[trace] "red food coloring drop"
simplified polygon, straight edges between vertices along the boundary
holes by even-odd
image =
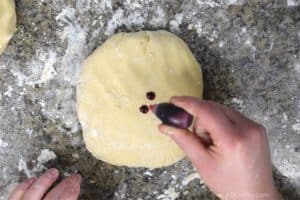
[[[151,91],[149,92],[147,92],[146,95],[147,99],[152,100],[154,100],[156,95],[155,96],[155,92]]]
[[[149,109],[147,105],[142,105],[139,109],[141,113],[145,113],[144,114],[148,113]]]

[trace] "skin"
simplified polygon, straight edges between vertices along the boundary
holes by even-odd
[[[49,192],[49,189],[59,177],[59,173],[57,169],[53,168],[50,169],[38,178],[34,177],[26,180],[17,186],[10,195],[9,200],[42,200],[40,199],[47,200],[74,200],[78,199],[80,191],[81,176],[78,174],[74,174],[66,178],[53,188]]]
[[[181,107],[194,116],[193,132],[164,125],[159,125],[159,130],[163,133],[171,137],[183,150],[189,158],[209,188],[222,199],[266,199],[275,200],[282,199],[275,187],[272,175],[272,169],[268,141],[265,128],[234,110],[223,105],[214,102],[201,100],[191,97],[173,97],[170,102]]]
[[[161,124],[158,129],[163,133],[171,137],[182,149],[198,171],[204,181],[212,191],[222,199],[255,200],[255,199],[274,200],[282,199],[274,185],[268,141],[265,128],[232,109],[220,104],[191,97],[173,97],[170,102],[181,107],[194,116],[194,120],[193,131],[180,129]],[[65,179],[50,191],[49,189],[57,179],[60,173],[55,169],[51,169],[38,178],[32,178],[25,181],[18,186],[11,194],[9,200],[73,200],[78,199],[80,191],[81,175],[75,174]]]

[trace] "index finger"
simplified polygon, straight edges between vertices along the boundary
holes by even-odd
[[[78,174],[74,174],[66,178],[48,193],[44,199],[44,200],[63,199],[78,199],[78,198],[80,191],[81,176]]]
[[[210,135],[213,140],[214,144],[218,145],[223,142],[231,142],[235,135],[237,130],[231,120],[227,117],[219,106],[219,104],[209,101],[201,100],[195,97],[188,97],[185,96],[181,97],[172,97],[170,102],[184,109],[195,117],[195,123],[200,123],[203,127]]]
[[[40,177],[39,178],[26,192],[23,197],[22,200],[40,200],[48,190],[51,186],[57,179],[59,175],[59,173],[57,169],[53,168],[51,169],[50,169]]]
[[[18,200],[22,199],[23,196],[25,192],[25,191],[38,179],[34,177],[29,179],[28,179],[18,185],[11,193],[8,199],[11,200]]]

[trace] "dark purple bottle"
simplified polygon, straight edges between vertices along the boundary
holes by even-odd
[[[193,121],[193,116],[183,109],[174,105],[170,103],[159,103],[161,104],[152,105],[151,104],[150,109],[164,124],[176,127],[178,128],[187,129],[190,127]]]

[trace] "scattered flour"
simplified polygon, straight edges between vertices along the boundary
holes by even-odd
[[[199,37],[200,37],[204,34],[203,30],[202,23],[203,22],[199,21],[195,24],[189,24],[187,28],[190,30],[195,29]]]
[[[53,78],[56,74],[56,72],[54,68],[54,64],[57,62],[56,57],[56,53],[52,51],[50,51],[49,54],[49,56],[47,60],[45,61],[45,65],[41,75],[40,80],[39,82],[42,83],[47,81]]]
[[[136,8],[142,8],[143,7],[138,1],[132,0],[134,1],[128,0],[124,0],[124,6],[129,9]]]
[[[75,8],[66,8],[55,18],[61,26],[64,26],[64,30],[61,34],[61,41],[67,40],[67,48],[61,62],[62,66],[65,66],[61,70],[60,74],[62,79],[72,84],[72,85],[76,85],[79,77],[80,69],[82,63],[85,57],[87,49],[85,48],[86,44],[86,40],[87,34],[85,30],[81,27],[75,15]]]
[[[25,131],[25,133],[29,135],[30,137],[32,135],[33,131],[34,130],[30,128],[26,128]]]
[[[243,5],[245,2],[245,0],[221,0],[223,5],[229,6],[232,5]]]
[[[103,11],[107,10],[111,11],[112,9],[112,0],[98,0],[99,4],[100,2],[100,7]]]
[[[8,147],[8,143],[4,142],[0,137],[0,152],[3,152],[6,147]]]
[[[286,113],[283,113],[282,123],[283,122],[287,122],[288,121],[288,117]]]
[[[180,192],[176,192],[175,188],[170,187],[164,191],[164,193],[158,196],[157,195],[157,199],[162,200],[174,200],[178,198],[180,194]]]
[[[135,11],[130,14],[129,15],[127,19],[127,23],[125,23],[127,27],[127,28],[131,28],[133,26],[143,27],[144,23],[145,23],[145,19],[143,18],[142,13],[138,11]]]
[[[300,75],[300,61],[298,61],[295,65],[295,69]]]
[[[32,86],[35,84],[41,84],[46,82],[51,79],[57,74],[54,68],[54,64],[57,63],[57,55],[55,51],[51,50],[47,52],[41,51],[42,50],[37,50],[36,54],[34,59],[27,63],[28,69],[30,73],[27,75],[24,74],[17,69],[10,69],[10,71],[15,78],[16,76],[17,82],[18,87],[22,87],[25,85]]]
[[[42,149],[40,154],[37,159],[32,161],[32,163],[35,163],[35,166],[30,170],[27,165],[27,163],[21,158],[20,160],[19,158],[18,169],[21,173],[22,170],[28,178],[34,176],[38,173],[42,171],[48,169],[43,165],[45,164],[49,161],[57,158],[56,154],[48,149]]]
[[[124,25],[129,29],[134,26],[137,26],[141,28],[144,27],[146,20],[147,15],[141,12],[143,11],[139,10],[132,10],[132,12],[130,12],[128,16],[125,16],[124,10],[120,8],[119,7],[114,13],[111,19],[107,22],[107,26],[105,31],[104,34],[108,36],[112,35],[118,27]],[[165,27],[167,21],[165,18],[166,14],[162,8],[158,8],[154,16],[149,22],[149,23],[155,27]],[[140,4],[136,4],[136,8],[140,8]]]
[[[233,98],[229,101],[232,101],[230,102],[237,106],[237,110],[238,108],[241,112],[245,107],[243,100],[235,98]]]
[[[222,1],[214,0],[197,0],[197,2],[199,5],[203,5],[211,7],[213,7],[228,6],[233,5],[243,5],[245,2],[245,0],[220,0]]]
[[[200,176],[198,172],[196,172],[191,174],[190,174],[186,177],[183,179],[182,184],[184,186],[188,185],[190,182],[196,179],[200,179],[199,181],[201,182],[201,181]]]
[[[116,28],[123,24],[123,22],[124,10],[120,8],[114,13],[114,14],[109,22],[108,21],[107,27],[105,33],[106,35],[110,35],[114,33]]]
[[[295,123],[297,124],[292,125],[292,129],[295,131],[300,132],[300,123]]]
[[[220,3],[217,2],[213,0],[197,0],[197,3],[200,5],[206,5],[210,7],[216,7],[220,6]]]
[[[177,32],[179,31],[179,27],[182,23],[183,19],[183,13],[179,13],[175,15],[174,19],[169,22],[171,31],[175,31]]]
[[[300,0],[287,0],[287,6],[292,7],[292,6],[296,6],[300,5]]]
[[[33,172],[32,171],[28,169],[27,163],[22,159],[20,159],[18,164],[18,168],[19,172],[22,172],[23,171],[28,178],[33,176]]]
[[[166,17],[166,13],[165,12],[162,8],[158,7],[156,10],[156,11],[153,17],[149,22],[153,27],[165,27],[167,21]]]
[[[253,45],[253,39],[249,37],[247,39],[246,37],[245,44],[245,45],[251,48],[253,50],[251,51],[256,51],[256,47],[254,46]]]
[[[13,90],[12,86],[9,85],[7,89],[3,94],[4,95],[8,97],[11,97]]]
[[[276,166],[282,174],[288,177],[292,181],[297,181],[297,179],[300,179],[300,175],[299,166],[297,166],[294,162],[293,164],[290,160],[284,159],[283,160],[277,161],[276,162]],[[298,187],[300,187],[300,180],[297,184]]]
[[[153,176],[153,174],[149,171],[147,171],[143,173],[145,174],[143,175],[148,176]]]
[[[219,48],[222,48],[224,46],[224,42],[222,41],[221,40],[218,44]]]
[[[42,149],[40,154],[37,159],[37,162],[41,164],[44,164],[53,159],[56,159],[57,158],[56,154],[48,149]]]

